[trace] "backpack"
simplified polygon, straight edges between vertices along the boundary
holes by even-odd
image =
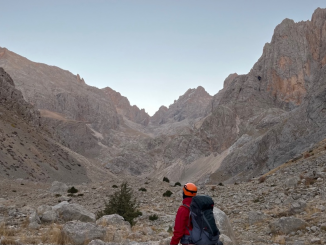
[[[213,212],[214,202],[212,198],[208,196],[194,196],[191,201],[190,207],[186,205],[182,205],[190,210],[189,217],[189,222],[192,222],[193,229],[189,231],[188,227],[191,225],[189,224],[187,228],[190,233],[190,240],[193,244],[200,245],[208,245],[219,244],[219,237],[220,233],[216,225],[214,216]]]

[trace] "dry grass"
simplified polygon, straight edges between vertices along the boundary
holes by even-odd
[[[52,224],[49,228],[48,230],[47,230],[41,235],[40,240],[44,243],[57,244],[62,245],[71,244],[67,236],[66,237],[62,230],[62,226],[54,224]]]
[[[284,235],[277,235],[272,237],[273,242],[277,243],[278,244],[286,244],[285,237]]]
[[[14,240],[13,239],[4,237],[3,239],[2,237],[1,244],[4,245],[18,245],[19,243]]]
[[[0,226],[0,237],[2,236],[6,237],[10,236],[14,236],[18,231],[18,230],[7,228],[9,227],[6,227],[4,223],[1,223]]]

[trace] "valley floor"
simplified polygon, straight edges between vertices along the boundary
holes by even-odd
[[[326,153],[320,148],[307,153],[301,159],[287,163],[270,173],[246,183],[228,185],[206,186],[199,186],[199,194],[206,194],[212,196],[216,206],[227,214],[239,244],[322,244],[326,243]],[[62,201],[67,201],[80,204],[89,211],[94,213],[103,209],[105,200],[116,190],[113,186],[121,184],[124,179],[113,179],[77,185],[78,193],[71,197],[66,194],[56,195],[50,192],[51,185],[47,183],[32,182],[20,179],[14,180],[0,179],[0,237],[14,241],[20,240],[20,244],[49,244],[49,234],[61,229],[62,223],[52,224],[43,224],[37,229],[28,228],[28,216],[41,205],[48,205],[53,206]],[[124,239],[140,242],[157,241],[161,244],[169,244],[169,240],[172,234],[171,229],[174,223],[175,214],[182,201],[182,194],[180,185],[175,187],[171,184],[157,179],[128,177],[127,181],[132,188],[137,197],[142,215],[137,220],[130,233],[125,235]],[[163,197],[162,194],[168,190],[173,191],[172,197]],[[149,216],[154,214],[158,215],[158,219],[154,221],[149,221]],[[147,191],[139,191],[141,187]]]

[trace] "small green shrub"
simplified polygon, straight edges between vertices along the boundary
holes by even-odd
[[[77,193],[79,191],[73,186],[70,188],[69,188],[67,192],[73,194],[73,193]]]
[[[166,177],[164,177],[163,180],[164,181],[169,183],[171,181]]]
[[[164,194],[163,192],[163,196],[166,197],[170,197],[173,193],[169,190],[167,190]]]
[[[147,189],[142,187],[138,190],[141,191],[146,192],[147,190]]]
[[[218,185],[220,186],[224,186],[224,184],[220,182]]]
[[[118,188],[118,186],[116,185],[112,185],[112,188]]]
[[[154,214],[149,216],[149,220],[154,221],[158,219],[158,215]]]
[[[177,186],[181,186],[181,183],[180,182],[176,182],[174,185],[174,187]]]
[[[168,233],[172,233],[173,232],[172,227],[173,226],[169,226],[168,230],[167,231]]]
[[[134,219],[142,214],[138,209],[138,204],[136,199],[134,196],[133,190],[130,188],[127,182],[123,182],[120,186],[120,188],[113,193],[113,194],[109,196],[109,201],[105,202],[105,206],[103,210],[98,212],[97,211],[96,218],[98,219],[105,215],[116,214],[120,215],[121,216],[133,226],[135,223]]]

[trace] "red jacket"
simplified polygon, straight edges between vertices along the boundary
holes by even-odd
[[[190,210],[186,207],[182,205],[179,208],[176,215],[173,236],[170,243],[172,245],[177,245],[184,234],[185,235],[189,235],[189,231],[186,229],[192,230],[192,226],[188,227],[189,223],[189,216]],[[182,203],[188,206],[190,206],[192,199],[191,197],[188,197],[184,199]]]

